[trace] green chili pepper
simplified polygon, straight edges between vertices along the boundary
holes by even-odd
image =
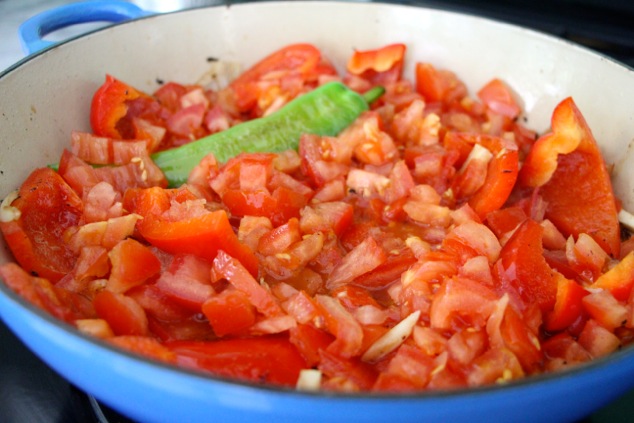
[[[278,152],[290,149],[297,149],[300,136],[307,133],[325,136],[334,136],[350,125],[362,112],[368,110],[368,104],[380,97],[385,90],[381,87],[376,87],[361,95],[351,90],[339,82],[331,82],[298,97],[273,114],[237,125],[226,130],[176,148],[155,153],[151,157],[165,175],[170,186],[178,186],[186,182],[190,172],[208,153],[213,153],[218,161],[222,163],[242,152]]]

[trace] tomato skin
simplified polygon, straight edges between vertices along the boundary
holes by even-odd
[[[11,205],[21,211],[18,220],[0,223],[0,228],[8,245],[19,264],[30,273],[46,278],[54,283],[72,270],[77,256],[64,242],[64,231],[69,228],[78,224],[83,212],[83,203],[79,197],[61,177],[58,173],[48,168],[40,168],[32,172],[19,189],[19,196]]]
[[[291,387],[295,386],[300,370],[306,367],[306,363],[295,347],[285,336],[264,336],[256,338],[238,338],[206,342],[198,341],[182,341],[168,342],[164,345],[175,354],[177,363],[184,367],[205,371],[223,377],[228,377],[255,383],[267,383]]]
[[[136,99],[142,96],[140,92],[110,75],[106,75],[106,79],[104,83],[94,94],[91,105],[90,120],[91,126],[95,134],[101,136],[119,139],[123,138],[117,127],[117,123],[125,116],[128,110],[127,101]]]
[[[79,317],[74,315],[70,309],[69,304],[64,304],[54,286],[46,279],[33,276],[25,272],[21,267],[14,263],[8,263],[0,266],[0,278],[5,284],[19,295],[30,303],[50,313],[54,316],[62,320],[69,322]]]

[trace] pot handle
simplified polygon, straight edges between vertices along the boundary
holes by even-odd
[[[65,5],[45,11],[26,20],[20,26],[18,32],[23,51],[28,55],[51,46],[56,43],[42,39],[48,34],[54,31],[77,24],[92,22],[110,22],[115,23],[153,14],[131,3],[117,0],[96,0],[92,1],[84,1]]]

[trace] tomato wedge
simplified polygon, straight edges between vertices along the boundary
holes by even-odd
[[[255,383],[267,383],[291,387],[295,386],[300,370],[306,367],[306,363],[294,345],[290,342],[286,336],[270,336],[255,338],[239,338],[207,342],[183,341],[168,342],[164,345],[175,353],[177,363],[184,367],[208,372],[223,377],[228,377]]]

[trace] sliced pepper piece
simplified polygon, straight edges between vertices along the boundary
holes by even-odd
[[[134,88],[117,79],[110,75],[106,75],[106,79],[103,85],[94,93],[91,105],[90,121],[94,134],[100,136],[118,139],[123,139],[122,135],[117,127],[120,120],[127,114],[128,108],[126,102],[141,97],[143,94]]]
[[[577,236],[582,233],[589,234],[611,257],[619,257],[620,247],[620,229],[617,214],[617,206],[607,168],[595,139],[583,116],[571,98],[567,98],[558,105],[554,111],[552,119],[553,132],[540,138],[535,144],[529,153],[519,175],[520,183],[525,186],[540,187],[539,193],[548,204],[545,217],[552,221],[565,236]]]

